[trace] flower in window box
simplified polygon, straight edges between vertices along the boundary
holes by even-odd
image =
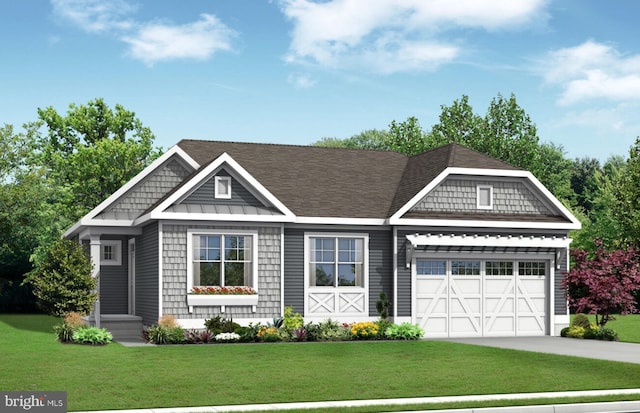
[[[230,286],[226,287],[218,286],[197,286],[192,288],[189,294],[198,295],[254,295],[258,293],[251,287],[241,286]]]

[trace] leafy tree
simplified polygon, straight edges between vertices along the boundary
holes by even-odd
[[[424,132],[417,118],[413,117],[409,117],[406,121],[400,122],[392,121],[389,127],[390,138],[389,145],[389,149],[408,155],[414,155],[430,149]]]
[[[597,324],[602,327],[608,322],[615,319],[614,314],[626,315],[635,312],[636,300],[634,295],[640,288],[640,261],[637,252],[633,249],[608,251],[598,241],[595,252],[592,257],[586,250],[576,249],[572,250],[573,267],[563,281],[563,285],[566,289],[569,304],[577,312],[595,314]]]
[[[369,130],[366,130],[349,138],[345,139],[330,138],[326,137],[314,143],[313,146],[341,148],[362,149],[385,150],[389,150],[389,145],[390,135],[388,131],[373,129]]]
[[[474,113],[466,95],[463,95],[460,100],[455,100],[451,106],[441,105],[441,113],[439,116],[439,122],[433,126],[429,137],[429,147],[433,148],[451,143],[457,143],[474,149],[480,146],[482,139],[482,118]]]
[[[571,186],[576,195],[576,205],[583,208],[585,212],[589,213],[593,206],[594,197],[597,196],[598,190],[597,176],[600,172],[600,163],[598,159],[585,157],[573,161],[571,179]]]
[[[613,214],[620,224],[621,231],[620,236],[623,242],[636,248],[640,247],[640,137],[638,137],[632,147],[630,148],[629,157],[624,168],[624,173],[619,176],[613,189],[613,197],[615,200],[611,206]]]
[[[59,239],[47,249],[44,259],[26,280],[33,286],[34,293],[38,300],[38,306],[47,313],[56,316],[63,316],[69,312],[73,311],[83,314],[89,314],[97,298],[96,289],[96,279],[91,276],[92,265],[82,246],[76,242],[65,239]]]
[[[102,99],[95,99],[87,104],[78,106],[71,104],[66,116],[59,115],[53,107],[38,110],[39,117],[48,131],[47,135],[40,138],[39,143],[43,149],[36,161],[45,168],[47,178],[51,181],[51,185],[59,190],[59,198],[56,202],[64,208],[64,216],[74,222],[118,189],[152,161],[160,155],[160,150],[153,147],[154,136],[131,111],[127,111],[120,105],[116,104],[115,110],[110,109]]]

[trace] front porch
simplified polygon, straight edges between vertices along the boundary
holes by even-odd
[[[118,342],[123,341],[143,341],[142,332],[143,330],[142,317],[124,314],[102,314],[99,319],[101,328],[105,328],[112,334],[114,341]],[[89,315],[83,319],[91,326],[96,326],[95,315]]]

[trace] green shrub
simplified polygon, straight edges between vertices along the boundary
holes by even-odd
[[[597,339],[607,341],[617,341],[619,340],[618,333],[612,329],[604,327],[599,329],[598,335]]]
[[[97,298],[96,289],[96,281],[91,275],[92,265],[83,248],[76,242],[65,239],[59,239],[47,249],[41,262],[36,263],[34,270],[30,272],[26,279],[33,287],[33,292],[36,297],[39,308],[49,314],[56,316],[62,316],[72,311],[78,312],[82,314],[89,314]]]
[[[236,328],[240,327],[240,325],[233,322],[233,320],[223,318],[219,316],[217,316],[210,319],[205,320],[205,325],[206,329],[216,335],[220,333],[230,333],[234,332]]]
[[[564,327],[561,331],[560,333],[561,337],[567,337],[567,335],[570,329],[570,327]]]
[[[304,330],[306,330],[306,341],[318,341],[320,336],[321,329],[319,325],[320,324],[315,324],[311,322],[310,322],[304,326]]]
[[[383,339],[387,338],[386,333],[387,329],[391,326],[394,325],[391,321],[384,319],[380,319],[382,320],[377,321],[378,327],[378,338]]]
[[[583,338],[585,333],[585,328],[580,326],[572,326],[574,327],[570,327],[567,333],[567,337],[574,338]]]
[[[73,341],[73,335],[76,329],[76,328],[66,323],[62,323],[62,324],[54,326],[53,329],[56,336],[57,340],[64,343],[68,343]]]
[[[100,345],[104,345],[112,342],[112,335],[105,328],[89,327],[81,327],[76,330],[73,334],[73,341],[77,343],[85,344]]]
[[[420,326],[406,322],[399,325],[393,324],[387,328],[386,333],[386,337],[395,340],[416,340],[424,337],[425,332]]]
[[[304,326],[304,320],[302,315],[298,312],[294,313],[292,306],[287,306],[284,310],[283,327],[289,331],[296,330]]]
[[[155,344],[179,344],[185,342],[185,335],[183,329],[180,327],[171,327],[157,324],[152,326],[147,329],[145,335],[148,342]]]
[[[383,291],[379,293],[379,298],[376,303],[376,310],[378,311],[381,320],[386,320],[388,319],[389,311],[390,304],[391,304],[387,297],[386,293]]]
[[[350,339],[350,331],[336,321],[330,319],[318,323],[317,340],[326,341],[337,341],[341,340]]]
[[[277,328],[273,326],[262,326],[256,335],[257,339],[264,342],[274,342],[281,341],[282,339]]]
[[[575,314],[571,322],[571,327],[576,327],[576,326],[584,328],[585,330],[589,328],[591,324],[587,315],[583,314]]]

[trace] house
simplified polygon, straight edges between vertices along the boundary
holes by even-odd
[[[265,321],[282,314],[285,306],[292,306],[309,321],[331,319],[349,322],[377,319],[376,302],[384,291],[391,302],[390,314],[395,322],[419,323],[428,337],[557,335],[570,322],[561,281],[568,268],[569,230],[581,228],[578,220],[529,172],[453,143],[410,157],[395,152],[233,142],[182,140],[70,228],[64,235],[89,245],[101,296],[94,312],[98,323],[109,318],[136,319],[149,326],[164,314],[171,314],[186,328],[202,328],[205,319],[220,315],[241,323]],[[202,285],[238,285],[254,287],[256,296],[191,295],[191,288]]]

